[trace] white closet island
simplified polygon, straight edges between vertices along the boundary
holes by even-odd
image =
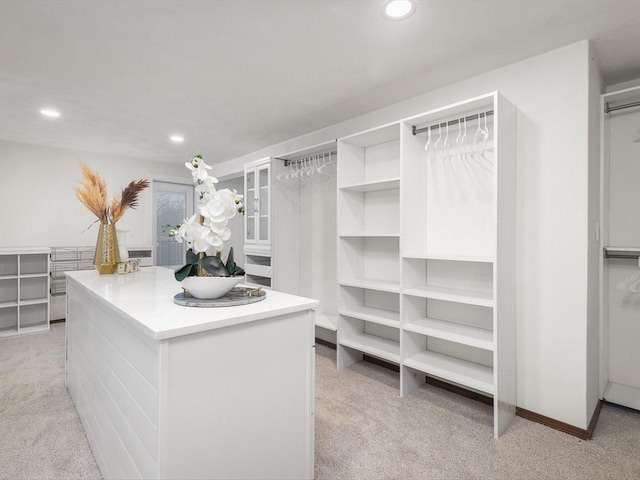
[[[312,478],[314,463],[314,309],[319,305],[317,301],[269,290],[265,301],[244,306],[224,308],[191,308],[174,305],[173,296],[181,290],[170,269],[152,267],[128,276],[100,275],[93,271],[68,272],[68,312],[66,324],[66,383],[78,411],[89,442],[104,478]]]

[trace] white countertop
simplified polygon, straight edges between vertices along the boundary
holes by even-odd
[[[315,308],[319,307],[319,301],[269,290],[267,290],[266,300],[243,306],[212,308],[199,308],[180,306],[173,303],[173,297],[181,291],[180,283],[175,280],[172,270],[160,267],[145,267],[138,272],[122,275],[99,275],[96,270],[67,272],[66,276],[70,282],[78,284],[86,289],[90,295],[104,300],[123,313],[126,321],[132,326],[157,341],[188,334],[206,331]]]

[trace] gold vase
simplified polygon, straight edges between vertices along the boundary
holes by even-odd
[[[115,224],[107,224],[101,223],[99,231],[94,259],[94,265],[97,271],[101,274],[111,274],[115,273],[117,269],[117,265],[120,261],[117,240],[116,228]]]

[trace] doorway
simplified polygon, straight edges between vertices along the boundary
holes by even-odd
[[[155,257],[155,266],[176,267],[185,264],[186,243],[179,243],[169,236],[170,228],[183,222],[194,214],[194,190],[193,185],[153,181],[153,229]]]

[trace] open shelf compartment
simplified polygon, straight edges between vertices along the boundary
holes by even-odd
[[[12,278],[17,277],[18,273],[18,255],[17,254],[13,255],[0,255],[0,279],[5,278]]]
[[[492,308],[467,304],[403,295],[404,330],[415,333],[488,350],[494,350],[493,320],[493,312]]]
[[[14,335],[18,332],[18,306],[10,306],[12,307],[0,308],[0,337]]]
[[[397,293],[393,293],[346,286],[340,289],[339,296],[339,312],[341,315],[394,328],[399,328],[399,297]]]
[[[38,303],[40,304],[20,305],[20,331],[24,333],[24,329],[31,329],[36,330],[48,328],[48,305],[45,303]]]
[[[479,262],[464,262],[444,260],[430,260],[411,258],[405,258],[403,265],[405,280],[403,294],[412,296],[489,307],[494,307],[493,284],[493,263]]]
[[[39,274],[49,274],[49,269],[48,260],[49,254],[20,254],[20,276]]]
[[[489,394],[494,394],[493,356],[492,352],[412,332],[403,331],[404,355],[403,366],[431,375],[447,381]]]

